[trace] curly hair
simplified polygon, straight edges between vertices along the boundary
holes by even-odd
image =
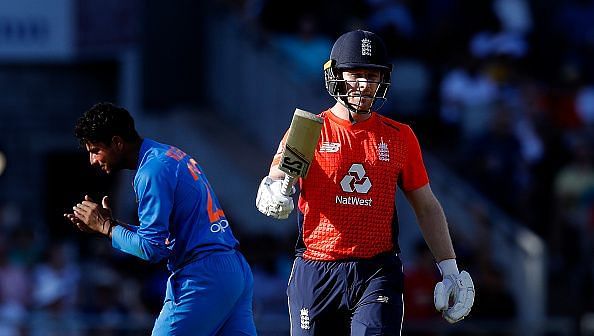
[[[135,128],[134,121],[128,111],[124,108],[120,107],[108,102],[102,102],[94,105],[88,110],[77,120],[74,131],[75,136],[79,139],[81,146],[84,147],[87,142],[110,144],[112,140],[113,136],[120,136],[126,141],[133,142],[141,139]]]

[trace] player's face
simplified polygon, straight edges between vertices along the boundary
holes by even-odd
[[[369,110],[374,100],[374,96],[377,90],[381,80],[381,73],[379,70],[369,69],[350,69],[352,70],[342,72],[343,78],[346,82],[346,87],[348,98],[347,97],[348,103],[360,110]]]
[[[111,174],[112,170],[113,171],[119,170],[120,162],[121,161],[119,152],[116,150],[115,146],[98,143],[87,142],[86,145],[87,152],[89,153],[89,159],[91,166],[95,167],[101,170],[107,174]]]

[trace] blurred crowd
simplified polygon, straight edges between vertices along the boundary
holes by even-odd
[[[93,234],[77,233],[75,228],[67,223],[52,223],[58,232],[40,232],[34,225],[27,225],[26,213],[12,203],[0,204],[0,336],[108,335],[146,335],[150,331],[162,305],[168,272],[164,263],[150,264],[127,254],[115,251],[104,237]],[[253,269],[255,284],[254,313],[263,335],[282,335],[289,328],[285,292],[287,279],[290,273],[293,239],[287,240],[272,236],[248,236],[237,225],[235,232]]]
[[[142,265],[125,254],[115,254],[104,238],[90,235],[82,236],[75,240],[73,235],[60,238],[36,230],[26,224],[25,213],[8,204],[3,204],[0,209],[0,304],[0,335],[6,336],[19,335],[144,335],[151,329],[155,313],[160,309],[167,274],[163,265]]]

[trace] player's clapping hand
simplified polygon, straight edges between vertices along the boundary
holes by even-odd
[[[111,228],[115,225],[115,221],[112,217],[112,212],[109,204],[109,200],[107,196],[103,197],[102,204],[100,205],[96,203],[86,194],[84,200],[73,207],[73,213],[64,214],[65,218],[71,221],[79,230],[87,232],[97,232],[109,236],[111,232]]]
[[[279,219],[286,219],[294,208],[293,200],[292,197],[282,195],[281,190],[282,180],[274,180],[267,175],[260,184],[256,199],[256,206],[260,212],[267,216]]]
[[[441,266],[440,269],[444,279],[435,286],[434,295],[434,303],[437,310],[442,312],[443,317],[450,323],[458,322],[468,315],[473,305],[475,296],[475,291],[473,282],[468,272],[464,271],[458,272],[457,267],[453,269],[447,270]],[[450,306],[450,299],[453,300]]]

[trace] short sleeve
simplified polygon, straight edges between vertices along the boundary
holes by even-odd
[[[417,138],[413,131],[408,127],[405,128],[407,133],[405,138],[406,154],[405,161],[398,182],[401,189],[405,191],[411,191],[426,185],[429,181],[425,166],[423,160],[421,149]]]

